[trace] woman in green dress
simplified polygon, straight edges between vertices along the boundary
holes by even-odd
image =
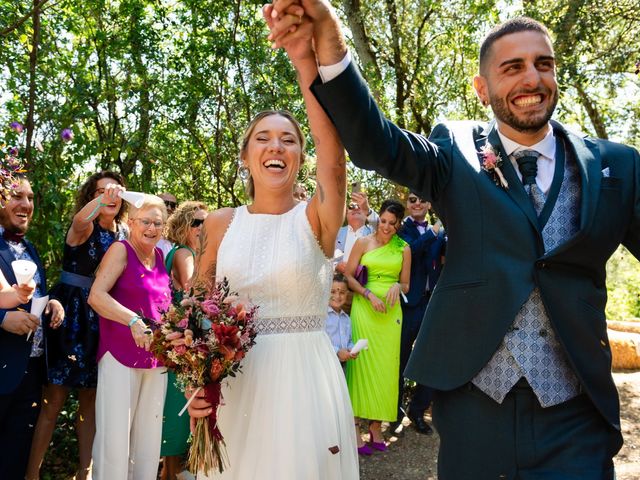
[[[358,360],[348,364],[347,380],[355,417],[369,420],[370,448],[364,444],[362,438],[358,435],[359,454],[372,454],[371,448],[382,451],[387,450],[381,430],[381,421],[394,421],[397,413],[398,379],[402,317],[400,296],[409,290],[411,255],[409,245],[396,235],[404,216],[404,206],[396,200],[385,200],[381,206],[379,222],[375,233],[357,240],[350,254],[345,275],[354,294],[351,312],[353,340],[368,339],[369,349],[360,353]],[[368,273],[368,282],[363,286],[356,280],[355,275],[358,265],[366,266]]]
[[[166,269],[172,280],[172,292],[174,299],[181,299],[184,291],[188,291],[193,273],[195,252],[204,220],[207,214],[207,206],[202,202],[188,201],[182,203],[169,219],[167,225],[166,238],[175,245],[166,256],[165,263]],[[189,415],[177,416],[186,402],[184,395],[175,385],[175,374],[168,372],[167,392],[164,409],[164,413],[161,452],[163,459],[163,467],[160,475],[161,480],[175,480],[177,475],[184,469],[182,459],[188,448],[189,433]]]

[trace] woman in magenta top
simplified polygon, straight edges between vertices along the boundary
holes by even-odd
[[[160,322],[160,312],[170,305],[169,277],[165,268],[161,251],[155,247],[161,236],[167,216],[166,207],[160,198],[146,194],[144,204],[138,209],[133,208],[129,220],[130,235],[129,240],[114,243],[105,254],[98,270],[89,298],[89,304],[100,316],[100,337],[98,351],[98,379],[96,403],[96,435],[93,447],[93,466],[92,479],[97,480],[118,479],[155,480],[159,460],[166,376],[162,367],[149,350],[151,341],[151,326],[144,322]]]

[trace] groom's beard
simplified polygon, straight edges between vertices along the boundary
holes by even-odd
[[[520,116],[510,110],[507,105],[506,101],[502,98],[495,97],[490,94],[490,101],[491,107],[496,118],[501,122],[522,133],[534,133],[540,131],[549,121],[554,111],[558,101],[558,93],[557,89],[552,97],[550,90],[546,89],[546,91],[541,92],[551,99],[548,108],[544,112],[532,117]],[[536,92],[527,92],[531,94]]]

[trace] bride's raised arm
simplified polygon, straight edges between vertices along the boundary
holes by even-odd
[[[312,49],[313,24],[306,18],[301,16],[294,36],[283,46],[296,70],[298,81],[305,103],[312,136],[316,150],[317,162],[316,178],[317,182],[316,191],[309,203],[307,213],[309,220],[326,256],[332,257],[334,253],[336,235],[344,220],[346,193],[346,175],[345,154],[343,146],[332,123],[311,92],[310,87],[318,74],[315,54]],[[274,24],[269,7],[265,7],[264,16],[270,28]]]

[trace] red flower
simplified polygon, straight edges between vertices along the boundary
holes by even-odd
[[[212,381],[215,382],[220,376],[224,370],[224,368],[222,364],[219,359],[215,359],[212,363],[210,370],[210,376]]]
[[[236,349],[240,347],[240,339],[238,334],[239,330],[237,326],[231,325],[217,324],[213,324],[212,328],[220,345],[223,346],[227,346],[231,348]]]

